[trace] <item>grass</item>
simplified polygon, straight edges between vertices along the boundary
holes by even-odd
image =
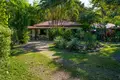
[[[20,56],[20,54],[17,56],[11,56],[10,59],[9,69],[6,69],[6,72],[4,69],[0,74],[0,80],[49,80],[50,77],[53,72],[58,68],[54,62],[50,59],[49,58],[44,56],[44,55],[37,53],[28,53],[26,54],[21,54]]]
[[[11,57],[10,55],[10,62],[8,67],[7,69],[5,65],[3,69],[2,67],[0,70],[0,80],[50,80],[50,78],[54,72],[60,68],[64,69],[66,71],[70,72],[72,76],[80,78],[80,80],[120,80],[120,63],[117,59],[116,61],[116,56],[120,56],[120,44],[104,44],[105,47],[103,48],[98,52],[94,52],[90,53],[90,52],[83,53],[71,52],[63,50],[60,50],[53,47],[50,48],[50,51],[43,51],[39,53],[31,52],[27,53],[22,49],[21,48],[15,49],[11,52],[13,53]],[[59,65],[54,62],[51,58],[55,58],[57,57],[62,58],[64,61]],[[60,66],[62,63],[62,67]],[[48,58],[49,56],[50,58]]]
[[[120,56],[120,48],[119,44],[103,44],[106,46],[103,48],[98,52],[93,52],[91,53],[87,52],[84,54],[82,53],[70,52],[63,50],[59,50],[53,47],[54,48],[50,48],[51,51],[55,51],[56,53],[55,52],[54,56],[58,56],[64,59],[64,60],[68,60],[67,64],[68,63],[70,63],[66,65],[66,63],[63,62],[63,67],[67,70],[73,74],[71,75],[78,77],[82,80],[120,80],[120,62],[117,61],[114,56],[116,56],[114,55]]]

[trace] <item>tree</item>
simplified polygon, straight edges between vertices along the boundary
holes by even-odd
[[[101,16],[100,19],[101,17],[101,21],[102,23],[106,23],[110,22],[114,23],[114,20],[113,20],[115,17],[120,15],[120,10],[119,12],[120,9],[119,4],[120,6],[120,1],[118,0],[91,0],[92,5],[93,3],[93,8],[95,8],[97,13]]]
[[[36,24],[45,20],[44,15],[44,11],[40,8],[42,7],[38,6],[38,1],[35,0],[33,3],[33,5],[30,5],[28,8],[29,17],[30,25],[32,25]]]
[[[97,15],[96,12],[95,12],[91,9],[90,8],[86,8],[83,12],[80,13],[80,21],[81,23],[92,24],[95,22],[98,22],[99,21],[98,17],[99,17],[98,13]]]
[[[81,2],[78,0],[41,0],[40,3],[41,8],[46,10],[45,11],[47,14],[48,12],[47,16],[48,20],[66,20],[77,21],[79,14],[79,10],[81,6],[80,7]]]
[[[9,27],[16,31],[18,38],[18,42],[22,43],[26,43],[28,40],[28,34],[27,27],[29,24],[29,15],[28,11],[29,3],[27,1],[23,0],[10,0],[8,3],[8,12],[10,16],[8,21]]]

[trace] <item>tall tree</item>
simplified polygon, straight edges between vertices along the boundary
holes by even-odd
[[[47,17],[52,19],[53,20],[66,20],[64,19],[69,20],[76,21],[78,19],[80,6],[78,6],[82,3],[78,0],[41,0],[40,3],[41,8],[45,9],[46,10],[48,14],[47,13],[48,16]]]
[[[113,22],[114,20],[113,19],[117,16],[119,16],[120,14],[120,10],[119,12],[120,8],[119,6],[120,4],[120,0],[91,0],[91,3],[93,3],[93,7],[95,8],[97,13],[100,15],[101,15],[101,22],[111,22],[115,23]]]
[[[42,8],[41,10],[41,8],[38,4],[40,3],[38,2],[40,1],[36,0],[33,2],[33,5],[30,5],[28,9],[29,16],[30,24],[31,25],[33,25],[40,22],[45,20],[44,17],[44,13]]]
[[[29,24],[29,15],[28,11],[29,3],[25,0],[10,0],[8,3],[8,12],[10,15],[9,22],[8,20],[9,24],[9,27],[15,30],[16,33],[14,33],[18,35],[16,35],[18,38],[18,42],[22,42],[23,43],[27,41],[28,40],[28,36],[27,27]]]

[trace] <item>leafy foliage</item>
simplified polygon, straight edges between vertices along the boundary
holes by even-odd
[[[17,39],[18,41],[16,42],[22,43],[20,42],[25,43],[28,41],[26,41],[26,37],[29,37],[26,35],[27,31],[27,27],[29,24],[29,11],[28,13],[29,3],[28,5],[27,1],[23,0],[16,0],[18,1],[14,0],[10,0],[8,3],[8,8],[9,6],[8,10],[10,15],[9,22],[9,27],[13,29],[14,30],[16,30],[14,32],[18,33],[15,35],[19,38]]]
[[[0,58],[3,58],[8,57],[10,49],[10,40],[11,32],[8,28],[2,27],[4,26],[0,25]]]
[[[84,39],[85,31],[84,33],[83,29],[78,29],[76,33],[75,34],[75,38],[76,36],[79,40],[83,40]]]
[[[53,0],[41,0],[40,3],[41,8],[45,9],[45,12],[47,16],[46,17],[47,20],[69,20],[76,21],[78,18],[80,9],[84,7],[80,5],[82,5],[80,1],[78,0],[61,0],[57,1]]]
[[[73,35],[74,31],[75,30],[64,30],[62,37],[61,36],[59,33],[55,39],[54,38],[55,45],[56,47],[61,49],[61,48],[73,51],[88,50],[92,50],[100,47],[100,45],[97,41],[97,39],[96,35],[91,33],[92,32],[86,32],[82,29],[80,29],[74,34]]]
[[[97,43],[97,39],[96,35],[93,35],[89,32],[88,31],[85,35],[85,37],[86,45],[88,49],[94,48],[98,45],[96,45]]]
[[[10,47],[11,39],[10,35],[11,37],[11,32],[8,28],[3,26],[4,25],[0,25],[0,73],[4,74],[5,75],[7,75],[7,73],[6,73],[8,69],[8,61],[9,63],[8,59],[10,54]],[[3,75],[0,74],[0,79],[2,79],[1,76]],[[4,72],[3,73],[3,71],[4,71]]]
[[[55,38],[54,41],[55,44],[57,48],[64,49],[65,49],[66,45],[66,40],[60,36],[59,36]]]
[[[0,24],[5,25],[7,25],[8,23],[8,17],[6,7],[7,5],[6,0],[0,0]],[[7,26],[5,26],[5,27],[6,27]]]
[[[63,36],[64,35],[64,31],[63,28],[52,28],[54,29],[50,29],[49,32],[49,36],[50,40],[52,40],[56,37],[59,36]]]
[[[70,41],[73,36],[73,31],[70,29],[65,29],[62,36],[63,36],[63,38],[69,41],[69,39]]]
[[[92,4],[93,2],[93,7],[98,9],[96,9],[96,13],[100,15],[99,19],[100,18],[101,18],[100,22],[105,23],[106,22],[110,22],[114,23],[116,21],[113,21],[113,18],[120,15],[120,11],[119,13],[120,7],[119,6],[120,4],[119,3],[120,1],[118,0],[91,0]]]
[[[79,46],[80,44],[78,39],[76,38],[72,38],[74,39],[70,39],[72,40],[68,42],[66,47],[68,47],[66,48],[73,51],[74,50],[79,50]]]

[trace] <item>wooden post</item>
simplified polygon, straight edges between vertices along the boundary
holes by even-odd
[[[34,40],[35,36],[35,29],[32,29],[32,40]]]
[[[47,37],[49,40],[49,32],[47,28]]]
[[[37,33],[38,39],[39,41],[40,37],[40,29],[38,29],[38,35]]]

